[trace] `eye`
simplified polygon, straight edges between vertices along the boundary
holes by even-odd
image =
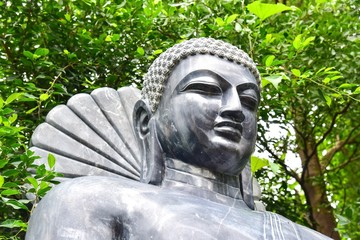
[[[254,97],[250,95],[248,95],[240,94],[239,97],[242,105],[247,108],[253,111],[255,111],[257,107],[258,103],[257,99]]]
[[[192,82],[185,86],[181,91],[182,92],[192,92],[201,94],[206,95],[221,95],[222,93],[222,91],[220,87],[215,84],[204,83],[200,82]]]

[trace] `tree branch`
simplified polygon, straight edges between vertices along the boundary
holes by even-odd
[[[4,40],[0,41],[2,42],[2,45],[7,56],[10,61],[12,61],[13,57],[12,59],[12,54],[10,50],[6,44],[5,41],[5,39],[6,38],[2,37]]]
[[[332,159],[335,154],[343,148],[346,144],[350,144],[356,139],[360,136],[360,132],[356,135],[353,137],[350,136],[355,132],[355,130],[359,129],[360,125],[359,123],[357,126],[352,129],[345,140],[341,141],[337,141],[335,145],[324,155],[320,161],[322,169],[323,170],[328,166]]]
[[[275,160],[280,166],[282,166],[286,173],[290,176],[292,176],[301,186],[301,182],[299,177],[297,173],[293,170],[288,167],[274,152],[270,149],[268,145],[265,144],[265,148]]]
[[[350,100],[346,106],[345,106],[343,110],[340,111],[335,113],[331,121],[330,126],[327,130],[323,135],[321,139],[316,143],[314,148],[309,157],[310,159],[316,152],[317,148],[325,139],[331,132],[336,122],[338,116],[343,114],[347,111],[350,106],[352,102]]]
[[[312,151],[308,156],[307,152],[305,152],[306,156],[306,160],[304,164],[303,165],[303,169],[301,177],[302,182],[303,181],[305,177],[305,175],[307,171],[308,165],[310,162],[310,161],[317,151],[318,146],[322,143],[331,132],[333,129],[336,122],[338,116],[345,113],[347,111],[351,104],[351,101],[349,101],[347,105],[340,111],[335,113],[332,118],[330,125],[330,126],[323,135],[321,139],[317,142],[316,142],[314,147],[313,147]]]
[[[355,161],[360,160],[360,156],[356,156],[356,157],[348,159],[347,161],[339,165],[335,168],[328,170],[327,172],[335,171],[343,168],[349,164]]]

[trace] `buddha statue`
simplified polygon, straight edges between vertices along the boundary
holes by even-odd
[[[133,108],[133,127],[141,154],[141,169],[138,181],[125,177],[91,176],[75,178],[65,181],[51,190],[40,202],[32,215],[26,237],[27,240],[48,239],[228,239],[328,239],[326,236],[294,223],[280,215],[254,209],[254,201],[251,186],[251,175],[249,171],[249,161],[254,150],[257,131],[257,112],[260,100],[260,75],[254,63],[246,53],[236,47],[222,41],[209,38],[198,38],[180,43],[167,50],[156,59],[145,76],[141,96]]]

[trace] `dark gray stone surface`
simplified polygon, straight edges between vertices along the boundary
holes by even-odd
[[[139,240],[150,239],[166,240],[177,239],[209,240],[214,239],[265,239],[278,240],[301,239],[325,239],[321,234],[293,223],[287,219],[273,213],[254,211],[248,208],[243,201],[218,194],[214,194],[214,199],[210,200],[203,196],[197,196],[196,191],[189,195],[181,190],[165,187],[160,188],[155,186],[142,184],[137,182],[121,178],[99,177],[84,177],[65,182],[58,186],[55,191],[50,192],[46,198],[42,200],[42,209],[48,209],[44,211],[35,211],[28,234],[27,239],[135,239]]]
[[[235,57],[229,56],[242,62],[229,61],[219,52],[201,45],[204,40],[195,41],[195,48],[199,48],[200,55],[184,47],[182,58],[171,70],[166,83],[144,83],[145,90],[157,86],[154,97],[140,99],[139,91],[125,87],[118,92],[107,88],[94,91],[91,95],[81,94],[72,97],[66,106],[57,107],[49,115],[46,123],[39,126],[32,139],[33,149],[40,155],[46,158],[46,152],[54,153],[57,159],[56,168],[68,178],[85,175],[102,175],[68,180],[51,190],[39,204],[32,215],[26,237],[27,240],[48,239],[274,239],[328,239],[319,233],[296,224],[279,215],[259,210],[259,190],[255,196],[249,161],[255,145],[257,125],[256,119],[260,95],[259,78],[256,69],[245,53],[232,47],[232,51],[239,51]],[[211,39],[204,42],[220,43],[220,49],[226,49],[227,45]],[[156,76],[163,74],[162,70],[154,72]]]
[[[79,94],[74,96],[68,101],[67,105],[60,105],[51,110],[46,118],[46,122],[38,126],[33,134],[31,141],[34,151],[43,158],[38,160],[38,164],[46,163],[48,151],[56,156],[57,161],[55,169],[69,178],[73,177],[93,175],[103,175],[102,170],[107,177],[109,172],[137,180],[139,180],[140,174],[140,151],[133,132],[132,121],[132,117],[133,113],[122,104],[123,100],[127,104],[133,107],[136,101],[140,99],[140,92],[137,88],[126,87],[122,89],[121,94],[116,90],[109,88],[103,88],[95,90],[91,95],[85,94]],[[121,99],[126,97],[126,101]]]

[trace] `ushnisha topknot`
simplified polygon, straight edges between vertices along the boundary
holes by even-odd
[[[142,98],[148,100],[152,112],[155,112],[161,99],[165,84],[169,77],[173,68],[183,59],[187,58],[189,56],[200,54],[208,54],[223,58],[243,66],[249,69],[256,79],[259,86],[261,81],[260,75],[253,60],[242,50],[224,41],[211,38],[195,38],[190,40],[184,41],[168,49],[157,58],[152,64],[144,77],[142,92]]]

